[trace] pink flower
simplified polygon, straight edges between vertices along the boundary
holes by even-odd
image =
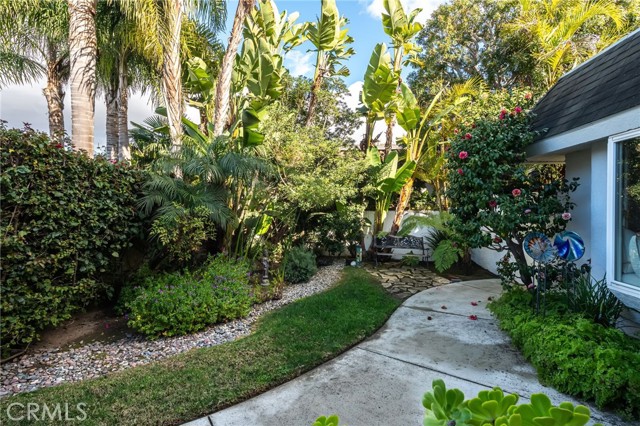
[[[529,214],[533,211],[530,209],[525,209],[524,212],[525,214]]]
[[[566,212],[562,214],[562,219],[567,221],[571,219],[571,213],[567,212]]]
[[[518,107],[515,107],[514,111],[517,115],[518,114],[522,112],[522,108],[520,106],[516,106]]]
[[[474,321],[478,319],[479,318],[475,315],[471,315],[468,317],[470,320],[474,320]]]
[[[459,129],[455,128],[457,129],[454,129],[454,134],[458,134],[459,133]]]
[[[473,137],[472,136],[470,133],[466,133],[464,136],[464,139],[469,140]]]
[[[512,190],[512,195],[515,197],[519,196],[520,194],[521,196],[521,190],[517,188]]]
[[[463,175],[464,173],[463,169],[462,168],[458,168],[457,171],[457,172],[459,175]]]
[[[503,108],[500,113],[499,118],[501,120],[505,120],[503,119],[507,116],[508,112],[507,110]]]
[[[501,243],[503,241],[500,237],[496,237],[492,240],[496,243]]]
[[[471,304],[473,306],[478,306],[478,303],[474,301],[472,301]]]
[[[458,155],[460,159],[464,159],[463,160],[467,158],[468,156],[468,152],[464,151],[461,151]]]
[[[532,94],[531,92],[527,92],[524,96],[524,99],[528,100],[532,99]]]
[[[488,207],[495,208],[497,205],[497,201],[495,200],[490,200],[488,204],[490,206]]]

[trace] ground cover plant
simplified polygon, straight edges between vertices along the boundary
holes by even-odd
[[[629,418],[640,419],[640,342],[613,328],[607,328],[595,322],[589,312],[577,313],[568,311],[563,295],[547,295],[547,315],[536,315],[532,309],[533,295],[520,289],[513,289],[488,306],[500,322],[500,327],[510,335],[513,342],[537,370],[541,382],[552,386],[562,392],[587,400],[592,400],[601,408],[614,409]]]
[[[234,342],[214,347],[194,350],[150,365],[130,369],[104,378],[44,389],[7,398],[0,401],[0,422],[7,424],[7,405],[16,402],[23,403],[36,402],[52,406],[57,403],[69,403],[71,407],[84,401],[87,418],[82,423],[87,425],[108,424],[152,425],[163,424],[178,424],[231,405],[286,381],[333,357],[371,334],[383,324],[399,304],[365,270],[346,268],[343,278],[337,286],[325,292],[295,302],[266,316],[260,321],[252,335]],[[33,424],[25,420],[22,424]]]

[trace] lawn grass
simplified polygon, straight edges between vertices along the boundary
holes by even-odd
[[[75,404],[85,403],[86,418],[82,425],[114,425],[118,424],[153,425],[179,424],[205,415],[258,394],[293,378],[337,355],[371,334],[383,324],[400,302],[387,294],[372,276],[360,269],[346,268],[342,279],[337,286],[325,292],[300,300],[267,315],[260,320],[253,334],[237,341],[209,348],[196,349],[149,365],[133,368],[98,379],[63,385],[14,396],[0,401],[0,424],[38,424],[31,421],[13,422],[8,419],[6,407],[13,403],[31,403],[46,404],[51,411],[58,404],[70,404],[69,417],[82,416]],[[12,412],[14,417],[25,412],[15,405]]]

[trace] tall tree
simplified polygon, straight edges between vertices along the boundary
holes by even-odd
[[[64,88],[69,76],[68,31],[68,12],[66,4],[55,0],[44,0],[26,4],[9,0],[1,0],[0,5],[0,24],[4,30],[0,33],[0,87],[7,84],[20,84],[33,83],[41,78],[46,77],[47,82],[43,92],[47,102],[50,136],[55,140],[61,137],[65,131],[63,114],[65,93]]]
[[[93,156],[94,142],[94,124],[96,77],[97,44],[95,19],[97,0],[67,0],[69,13],[69,33],[70,81],[72,116],[72,141],[76,149],[85,151],[87,155]]]
[[[353,38],[348,35],[348,29],[342,27],[347,24],[347,19],[339,15],[335,0],[321,0],[321,15],[316,22],[308,24],[304,35],[314,47],[316,54],[316,60],[314,76],[310,94],[308,110],[305,125],[310,127],[314,117],[318,94],[325,78],[333,76],[349,76],[349,69],[341,65],[342,61],[346,60],[356,52],[348,45],[353,43]]]
[[[239,0],[234,17],[234,19],[227,47],[221,66],[216,88],[216,98],[215,102],[216,106],[214,118],[214,136],[218,136],[222,134],[226,126],[229,114],[230,92],[232,80],[233,68],[237,51],[240,44],[244,22],[246,18],[254,6],[256,0]]]
[[[550,88],[562,75],[622,35],[625,12],[623,7],[612,0],[519,0],[520,13],[516,20],[505,27],[512,32],[524,34],[531,45],[532,55],[544,78],[543,83],[546,88]],[[612,25],[600,34],[592,34],[584,30],[589,22],[605,17]],[[603,35],[607,36],[603,43],[598,43]]]

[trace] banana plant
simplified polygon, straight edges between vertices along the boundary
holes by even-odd
[[[283,91],[282,79],[285,71],[283,64],[283,53],[300,44],[303,40],[302,36],[305,24],[294,24],[299,14],[295,13],[288,16],[286,12],[279,13],[273,0],[259,0],[258,5],[247,18],[243,32],[244,39],[241,51],[237,56],[232,79],[232,114],[234,118],[229,130],[232,140],[241,141],[240,148],[257,146],[263,143],[265,137],[258,130],[260,122],[264,119],[267,107],[281,96]]]
[[[305,126],[311,126],[317,101],[317,94],[320,89],[324,78],[332,76],[349,76],[349,69],[341,63],[356,52],[349,45],[353,42],[353,38],[348,35],[348,29],[343,28],[348,22],[346,18],[340,16],[335,0],[321,0],[321,15],[316,22],[311,23],[305,28],[304,36],[313,46],[317,56],[314,77],[310,95],[308,111]]]
[[[400,83],[400,89],[393,103],[398,124],[404,129],[406,133],[401,140],[405,148],[405,160],[414,162],[422,166],[420,170],[422,175],[427,174],[425,169],[434,172],[442,168],[444,161],[444,151],[440,146],[441,141],[446,138],[445,130],[451,127],[446,124],[459,117],[463,108],[473,97],[477,95],[484,89],[479,79],[472,79],[464,83],[441,89],[434,97],[426,108],[421,108],[416,98],[408,86],[404,83]],[[401,191],[393,224],[390,233],[394,235],[398,231],[412,192],[415,176],[411,176],[405,183]]]
[[[398,156],[397,152],[392,152],[384,158],[384,162],[382,162],[376,148],[372,147],[368,149],[367,157],[369,164],[375,168],[377,177],[375,183],[374,198],[376,206],[374,224],[374,236],[382,231],[385,218],[390,206],[393,194],[399,193],[402,188],[415,171],[416,165],[415,161],[407,161],[400,167],[398,167]]]
[[[401,0],[383,0],[384,11],[382,17],[383,28],[385,32],[391,39],[393,50],[393,71],[398,77],[398,90],[402,81],[400,77],[403,65],[417,54],[421,50],[419,46],[411,41],[421,30],[424,27],[416,21],[418,14],[423,10],[419,8],[413,10],[407,15],[400,1]],[[385,155],[390,152],[393,142],[393,129],[395,122],[395,113],[393,109],[393,104],[389,104],[385,116],[385,121],[387,125],[385,149]],[[404,61],[405,57],[409,58]]]
[[[365,133],[364,149],[369,149],[372,145],[373,132],[376,122],[384,118],[386,108],[388,103],[393,99],[398,83],[398,76],[392,71],[391,58],[386,46],[384,43],[380,43],[375,46],[365,73],[363,83],[363,89],[360,96],[361,107],[357,110],[366,117],[365,121],[366,127]]]

